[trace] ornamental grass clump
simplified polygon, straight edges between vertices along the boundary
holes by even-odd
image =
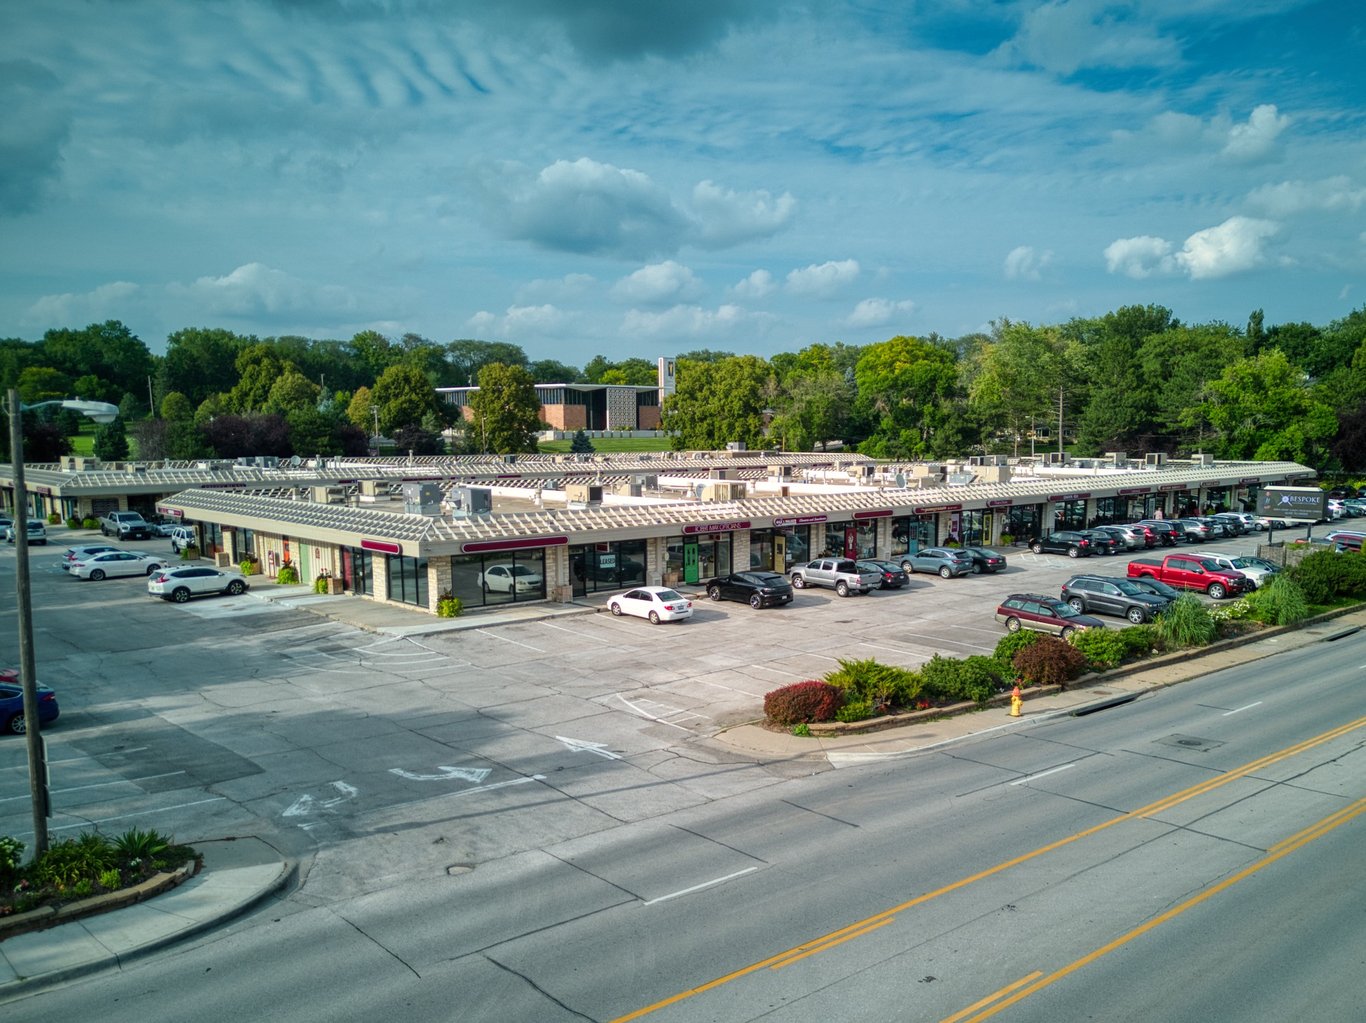
[[[1165,648],[1171,650],[1188,648],[1206,645],[1213,641],[1217,632],[1217,625],[1202,602],[1194,594],[1184,593],[1157,617],[1156,626],[1157,632]]]
[[[782,687],[765,694],[764,707],[766,720],[776,725],[787,726],[803,723],[833,720],[845,701],[844,691],[821,680],[810,680]]]
[[[1297,625],[1309,617],[1310,607],[1304,592],[1293,578],[1277,573],[1262,587],[1244,599],[1255,619],[1271,625],[1284,626]]]

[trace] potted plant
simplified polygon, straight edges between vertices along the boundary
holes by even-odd
[[[249,576],[260,573],[259,563],[259,559],[253,554],[248,554],[243,557],[238,566],[243,575]]]
[[[296,567],[289,561],[285,561],[280,567],[277,572],[276,583],[279,585],[292,585],[299,583],[299,576]]]
[[[1013,534],[1004,531],[1000,536],[1000,541],[1002,545],[1013,546],[1015,541],[1015,538]]]
[[[444,618],[453,618],[459,616],[463,610],[463,603],[448,590],[440,593],[437,603],[437,615]]]
[[[200,551],[198,547],[194,545],[188,545],[181,550],[180,557],[182,561],[191,561],[198,560],[200,556]]]

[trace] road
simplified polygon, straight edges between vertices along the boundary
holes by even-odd
[[[182,838],[259,829],[293,845],[307,872],[298,891],[227,927],[153,958],[23,999],[15,1007],[27,1021],[64,1020],[97,1007],[102,1020],[246,1018],[472,1020],[1190,1020],[1362,1019],[1366,902],[1358,880],[1366,782],[1361,699],[1366,637],[1351,637],[1189,683],[1117,708],[949,746],[930,753],[830,771],[808,760],[757,765],[700,741],[684,726],[613,707],[627,673],[596,679],[583,663],[633,646],[641,634],[681,644],[695,634],[595,617],[565,642],[561,672],[523,631],[414,644],[361,635],[256,602],[202,602],[187,610],[56,579],[37,584],[56,622],[76,606],[81,630],[43,629],[39,665],[55,665],[84,701],[51,737],[72,759],[60,772],[62,817],[174,822]],[[849,618],[873,642],[869,597],[815,609]],[[0,828],[27,813],[5,772]],[[112,605],[126,616],[121,625],[91,616]],[[811,640],[785,657],[820,656]]]

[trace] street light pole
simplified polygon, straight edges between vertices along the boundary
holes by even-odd
[[[99,422],[111,422],[120,414],[117,406],[102,402],[83,401],[79,399],[46,401],[27,406],[22,403],[17,390],[12,388],[8,392],[12,478],[14,487],[14,531],[16,551],[16,601],[23,714],[26,734],[33,827],[32,853],[36,857],[48,849],[47,819],[50,814],[45,749],[41,734],[33,641],[32,610],[28,553],[28,505],[24,469],[22,413],[27,409],[56,405],[77,410]]]

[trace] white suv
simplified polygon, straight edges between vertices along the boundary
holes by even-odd
[[[170,533],[172,552],[181,553],[188,547],[199,547],[198,541],[193,528],[185,526],[175,526]]]
[[[37,519],[27,519],[27,542],[31,545],[47,545],[46,527],[44,521]],[[16,542],[16,526],[12,524],[5,529],[5,541],[12,544]]]

